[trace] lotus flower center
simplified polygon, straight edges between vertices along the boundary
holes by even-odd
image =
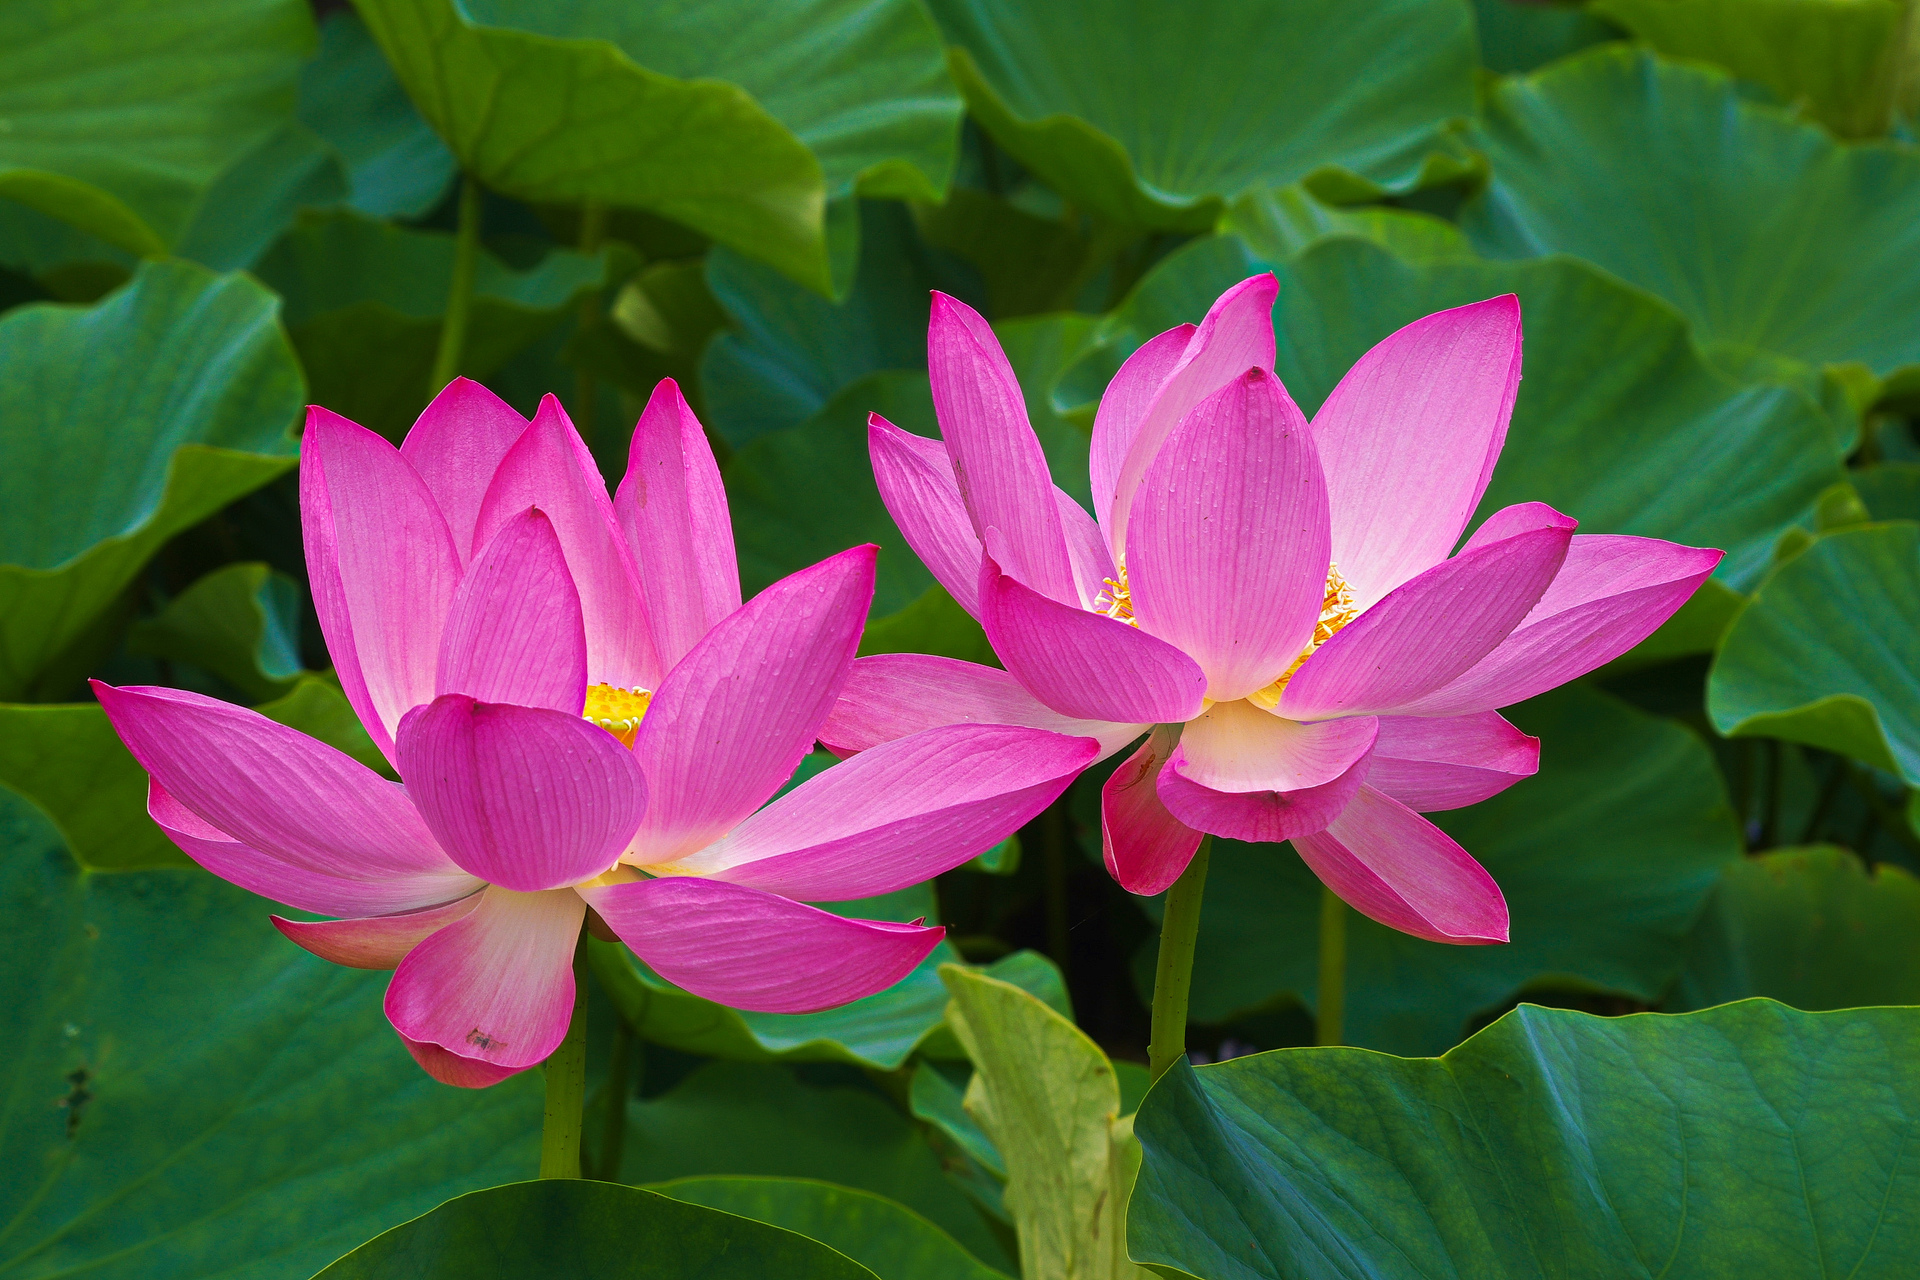
[[[638,729],[650,702],[652,692],[636,686],[630,689],[603,683],[590,686],[586,692],[582,717],[613,735],[629,748],[633,746]]]
[[[1310,639],[1291,665],[1271,684],[1248,696],[1248,700],[1270,710],[1276,706],[1289,681],[1314,652],[1358,616],[1360,611],[1355,602],[1353,591],[1334,563],[1330,563],[1324,591],[1322,609]]]
[[[1139,625],[1132,607],[1125,560],[1123,552],[1117,559],[1117,577],[1105,579],[1102,588],[1096,595],[1091,606],[1093,611],[1135,627]]]

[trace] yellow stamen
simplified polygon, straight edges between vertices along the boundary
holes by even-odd
[[[613,735],[629,748],[633,746],[638,729],[650,703],[652,693],[637,686],[629,689],[603,683],[590,686],[586,693],[582,717]]]
[[[1124,553],[1117,560],[1117,580],[1113,578],[1105,579],[1102,590],[1097,593],[1092,603],[1092,610],[1135,627],[1139,625],[1131,603]]]
[[[1329,563],[1322,610],[1310,640],[1293,662],[1273,683],[1247,696],[1248,700],[1268,710],[1275,708],[1289,681],[1315,651],[1360,614],[1353,592],[1335,564]]]

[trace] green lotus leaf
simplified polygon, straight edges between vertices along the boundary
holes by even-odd
[[[222,568],[200,578],[152,618],[138,622],[128,631],[128,652],[198,665],[228,682],[250,701],[264,701],[286,694],[303,671],[297,650],[302,588],[298,582],[260,562],[243,562]]]
[[[1472,0],[1482,63],[1487,70],[1503,74],[1529,71],[1590,46],[1618,38],[1622,33],[1583,4],[1540,3],[1536,0]]]
[[[350,205],[373,217],[422,217],[438,205],[457,169],[453,157],[411,103],[363,22],[350,9],[331,13],[321,25],[318,55],[302,69],[298,95],[298,119],[340,154],[348,173]]]

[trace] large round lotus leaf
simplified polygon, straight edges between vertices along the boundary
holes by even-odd
[[[537,1165],[542,1086],[535,1071],[477,1093],[436,1084],[414,1064],[380,1010],[385,974],[335,967],[291,945],[267,920],[271,905],[193,868],[106,874],[79,870],[50,826],[18,798],[0,790],[0,1007],[8,1010],[9,1044],[0,1065],[0,1213],[0,1273],[24,1277],[83,1275],[108,1280],[196,1280],[213,1276],[304,1277],[365,1238],[459,1193],[530,1172]]]
[[[1722,734],[1781,738],[1833,750],[1920,783],[1920,525],[1904,521],[1844,529],[1820,538],[1768,578],[1725,636],[1709,677],[1706,708]]]
[[[1404,1054],[1440,1052],[1458,1041],[1470,1023],[1535,983],[1575,984],[1651,1002],[1660,999],[1681,969],[1691,925],[1725,864],[1740,852],[1739,832],[1709,750],[1691,731],[1577,684],[1513,708],[1505,714],[1542,742],[1540,772],[1491,800],[1431,817],[1494,875],[1510,905],[1512,941],[1502,946],[1458,947],[1418,940],[1348,912],[1345,1027],[1348,1043]],[[1218,1023],[1287,997],[1311,1004],[1318,974],[1319,882],[1289,846],[1216,840],[1207,881],[1190,1011],[1195,1020]],[[1134,967],[1144,991],[1151,983],[1151,943]]]
[[[92,650],[80,643],[163,541],[291,467],[296,446],[288,431],[304,398],[300,369],[277,318],[278,299],[245,274],[216,275],[185,262],[157,260],[144,263],[131,283],[88,309],[48,304],[18,308],[0,318],[0,444],[0,700],[42,690],[56,696],[83,671]]]
[[[1221,0],[1175,5],[1125,0],[1059,0],[1041,5],[1008,0],[934,0],[933,11],[952,46],[955,73],[971,110],[995,141],[1072,203],[1125,226],[1193,230],[1211,228],[1226,202],[1254,188],[1283,185],[1334,169],[1395,190],[1413,186],[1437,151],[1446,124],[1473,111],[1474,50],[1471,15],[1458,0]]]
[[[1561,252],[1577,255],[1669,301],[1691,321],[1701,342],[1753,349],[1818,365],[1857,363],[1881,378],[1920,360],[1920,206],[1920,150],[1897,144],[1843,145],[1818,126],[1745,101],[1729,76],[1694,64],[1669,63],[1623,46],[1608,46],[1495,86],[1473,139],[1493,163],[1492,184],[1462,210],[1462,224],[1481,252],[1509,258]]]
[[[405,95],[385,57],[362,22],[350,9],[331,13],[321,26],[319,54],[302,69],[298,98],[298,118],[338,152],[347,168],[350,205],[371,216],[416,218],[428,214],[441,199],[456,170],[455,160]]]
[[[1546,1276],[1686,1280],[1765,1276],[1770,1280],[1890,1280],[1909,1275],[1920,1243],[1920,1169],[1911,1139],[1920,1118],[1920,1010],[1892,1008],[1807,1014],[1757,999],[1696,1014],[1609,1018],[1524,1006],[1442,1058],[1408,1060],[1348,1049],[1279,1050],[1197,1069],[1178,1064],[1146,1097],[1134,1126],[1146,1155],[1129,1207],[1129,1245],[1133,1258],[1216,1280],[1425,1280],[1438,1276],[1525,1280]]]

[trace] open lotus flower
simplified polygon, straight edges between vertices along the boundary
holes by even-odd
[[[531,424],[478,385],[460,380],[435,399],[400,449],[324,409],[312,409],[302,447],[302,517],[316,608],[346,696],[404,782],[392,783],[333,748],[243,708],[175,689],[94,687],[114,726],[152,778],[149,813],[197,863],[244,888],[338,921],[274,921],[297,944],[341,965],[397,969],[384,1002],[388,1016],[420,1064],[447,1083],[485,1086],[547,1058],[566,1034],[574,996],[572,957],[589,906],[657,972],[695,993],[745,1009],[798,1013],[856,1000],[896,982],[936,946],[941,929],[841,917],[805,903],[863,898],[913,885],[991,846],[1043,809],[1096,753],[1094,742],[1021,727],[956,725],[906,738],[814,778],[762,809],[810,749],[847,676],[873,590],[874,548],[855,548],[776,583],[742,607],[724,491],[700,426],[671,381],[658,387],[633,437],[630,468],[613,501],[558,403],[549,396]]]
[[[987,323],[959,301],[935,294],[929,338],[930,382],[945,446],[870,419],[870,447],[880,492],[905,537],[952,596],[980,621],[1006,671],[922,655],[861,658],[821,740],[845,754],[944,722],[1023,723],[1098,738],[1105,754],[1147,735],[1102,790],[1103,845],[1108,870],[1131,892],[1155,894],[1180,876],[1205,832],[1250,841],[1289,841],[1332,891],[1369,917],[1419,937],[1460,944],[1505,941],[1509,922],[1499,887],[1470,855],[1418,813],[1474,804],[1536,771],[1538,744],[1495,712],[1594,669],[1645,638],[1692,594],[1722,554],[1634,536],[1573,536],[1575,521],[1537,502],[1496,511],[1454,552],[1500,456],[1520,376],[1521,315],[1511,295],[1423,317],[1380,342],[1347,373],[1309,425],[1272,372],[1274,278],[1262,274],[1225,292],[1201,322],[1161,333],[1129,357],[1104,394],[1092,433],[1090,466],[1097,521],[1054,486],[1011,369]]]

